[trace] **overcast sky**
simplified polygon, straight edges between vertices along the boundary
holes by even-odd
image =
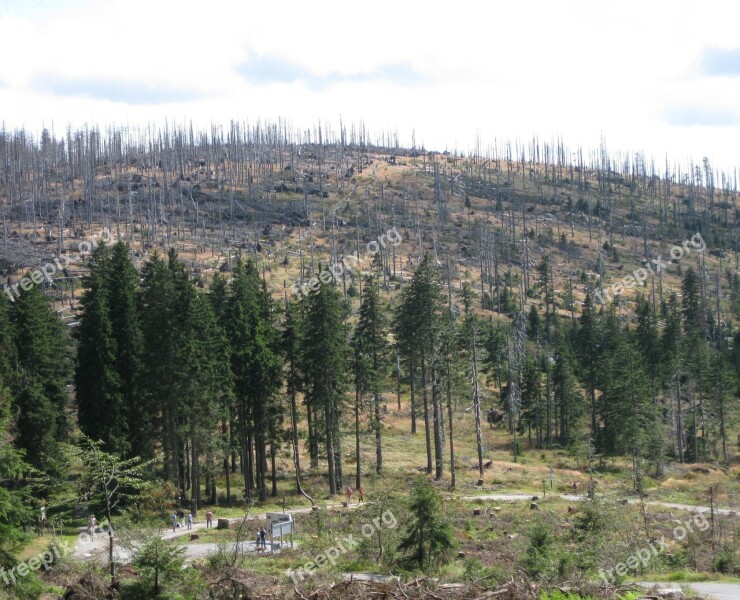
[[[643,151],[663,162],[666,153],[677,162],[708,155],[718,167],[740,165],[736,151],[740,124],[740,3],[732,1],[548,1],[412,2],[405,0],[340,1],[124,0],[0,0],[0,112],[6,128],[52,126],[60,134],[68,124],[142,124],[191,119],[197,124],[283,117],[301,129],[320,121],[363,121],[371,130],[394,129],[407,141],[415,130],[417,141],[429,148],[469,150],[478,135],[484,141],[562,137],[569,146],[597,147],[603,134],[611,150]]]

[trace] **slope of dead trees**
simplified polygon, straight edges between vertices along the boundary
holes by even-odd
[[[482,280],[496,282],[499,261],[522,268],[525,288],[529,285],[528,267],[539,248],[527,240],[557,229],[555,242],[580,230],[600,246],[626,240],[634,256],[650,260],[665,252],[687,232],[701,231],[713,251],[729,267],[738,268],[737,172],[716,171],[706,158],[701,165],[661,164],[640,154],[610,154],[604,144],[594,152],[567,148],[562,141],[499,144],[460,155],[399,148],[396,134],[381,133],[373,138],[362,125],[336,128],[320,124],[308,131],[293,131],[286,122],[249,124],[236,123],[199,132],[188,126],[160,129],[67,130],[62,136],[45,129],[37,140],[28,131],[0,132],[0,206],[2,210],[2,270],[7,276],[43,264],[104,226],[145,252],[157,247],[175,247],[193,256],[193,268],[206,268],[204,255],[223,257],[241,251],[290,255],[284,242],[303,237],[307,244],[293,250],[308,254],[317,235],[329,236],[332,255],[353,249],[359,239],[371,238],[392,225],[402,227],[420,245],[431,246],[437,256],[454,244],[472,266],[483,270]],[[389,180],[384,166],[405,172],[405,177]],[[566,246],[566,253],[577,254],[580,249]],[[462,202],[470,211],[457,210]]]

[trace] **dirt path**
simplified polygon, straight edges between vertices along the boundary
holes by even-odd
[[[93,541],[84,536],[85,528],[80,528],[80,535],[72,556],[79,560],[88,560],[92,558],[107,560],[108,538],[106,533],[97,533]],[[473,496],[458,496],[458,498],[467,501],[481,500],[486,501],[516,502],[533,501],[533,494],[517,493],[498,493]],[[191,530],[184,528],[162,530],[161,539],[170,540],[190,536],[206,529],[206,522],[194,522]],[[217,550],[218,545],[213,543],[193,543],[186,545],[186,558],[191,559],[204,557]],[[648,501],[646,505],[690,511],[710,512],[710,507],[655,501]],[[578,502],[586,500],[585,496],[569,494],[552,493],[548,495],[571,502]],[[114,553],[117,561],[125,563],[131,560],[129,553],[116,544]],[[255,541],[244,541],[241,550],[246,553],[256,553]],[[285,514],[303,514],[312,512],[311,507],[285,509]],[[733,588],[731,596],[718,595],[718,600],[725,600],[725,598],[740,598],[740,590]],[[257,513],[247,517],[256,522],[266,520],[266,513]],[[718,514],[730,515],[731,509],[714,509]],[[330,509],[342,508],[341,504],[333,503],[325,506]],[[639,501],[635,499],[627,499],[627,503],[634,504]],[[274,543],[273,551],[280,551],[279,544]],[[350,504],[349,509],[355,509],[362,505]],[[699,590],[696,586],[704,584],[693,584],[694,589]],[[734,586],[735,584],[715,584]]]
[[[535,497],[531,494],[511,493],[513,494],[489,494],[474,496],[461,496],[460,498],[467,501],[473,501],[477,499],[493,501],[530,501]],[[677,509],[692,512],[698,511],[703,513],[710,512],[711,508],[705,506],[665,502],[659,501],[645,501],[646,506],[652,506]],[[587,496],[569,494],[549,493],[544,497],[537,495],[538,498],[546,499],[547,496],[554,496],[572,502],[577,502],[586,500]],[[715,513],[725,516],[730,516],[734,511],[730,509],[714,507]],[[630,498],[625,500],[629,504],[638,504],[639,500]]]
[[[97,558],[107,561],[109,540],[107,533],[99,530],[91,541],[86,534],[86,528],[82,527],[79,531],[78,539],[71,556],[78,560],[86,560]],[[170,540],[190,536],[206,529],[206,521],[200,521],[192,523],[192,529],[178,528],[174,531],[170,528],[163,530],[160,536],[163,540]],[[191,558],[204,557],[217,549],[218,545],[214,543],[207,543],[199,544],[195,543],[186,545],[186,557]],[[131,561],[131,555],[117,544],[113,547],[115,560],[125,563]],[[313,512],[311,507],[285,509],[285,514],[303,514]],[[255,541],[243,541],[243,553],[256,553]],[[248,515],[248,519],[256,522],[266,520],[266,512]],[[343,508],[341,503],[326,504],[327,509]],[[355,509],[362,505],[357,503],[349,504],[348,509]],[[276,541],[273,545],[273,551],[280,551],[280,545]],[[241,517],[234,517],[230,520],[237,521]],[[248,539],[252,535],[246,535]],[[214,521],[218,520],[214,516]]]
[[[679,583],[645,582],[640,582],[636,585],[649,589],[656,587],[661,590],[680,590],[684,592],[689,589],[709,600],[738,600],[740,597],[740,584],[735,583],[713,582]]]

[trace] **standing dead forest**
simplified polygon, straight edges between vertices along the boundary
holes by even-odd
[[[568,147],[563,139],[503,141],[450,152],[403,145],[396,131],[370,131],[361,123],[319,123],[305,131],[281,120],[197,129],[193,124],[0,132],[0,274],[0,596],[34,598],[53,585],[67,598],[254,598],[425,597],[574,600],[577,594],[629,598],[623,580],[678,571],[737,576],[738,413],[740,390],[740,265],[738,171],[633,153]],[[254,543],[252,520],[295,506],[299,544],[272,556],[246,557],[222,548],[201,563],[158,532],[179,527],[178,510],[200,523],[215,512],[225,532],[200,529],[189,541]],[[3,578],[46,545],[76,534],[93,513],[107,520],[106,566],[96,571],[87,554],[3,587]],[[619,581],[599,575],[665,534],[677,511],[706,506],[712,525],[684,539],[670,539],[671,551],[651,565],[632,564]],[[331,532],[361,532],[375,518],[375,533],[312,580],[283,573],[332,547]],[[125,554],[126,535],[114,531],[140,532]],[[370,572],[363,584],[343,575]]]

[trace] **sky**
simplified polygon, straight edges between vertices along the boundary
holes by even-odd
[[[740,131],[740,37],[737,32],[740,3],[726,1],[591,0],[429,1],[399,0],[345,1],[159,0],[0,0],[0,118],[8,129],[24,127],[33,132],[52,126],[59,135],[69,125],[161,125],[166,121],[207,126],[212,123],[285,119],[297,129],[309,128],[320,122],[363,122],[370,131],[391,130],[430,149],[468,151],[491,142],[563,139],[568,148],[596,149],[604,138],[610,151],[644,152],[658,163],[696,161],[707,155],[715,166],[727,169],[740,164],[737,147]]]

